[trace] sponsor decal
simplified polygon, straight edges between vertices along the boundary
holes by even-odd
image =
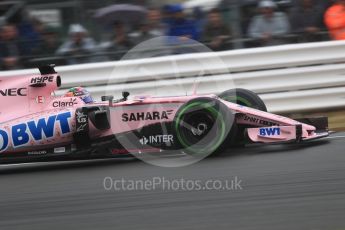
[[[146,137],[145,136],[143,137],[139,140],[142,145],[153,144],[169,144],[173,143],[173,135],[156,135],[152,136]]]
[[[88,116],[83,112],[78,111],[76,112],[77,126],[77,132],[79,132],[83,131],[87,128],[88,122],[87,124]]]
[[[42,83],[53,82],[54,80],[54,76],[41,76],[39,77],[35,77],[31,79],[31,84],[38,84]]]
[[[87,124],[82,124],[77,128],[77,132],[80,132],[85,130]]]
[[[27,88],[10,88],[8,89],[0,89],[0,95],[5,96],[12,96],[10,97],[19,96],[27,96]]]
[[[36,99],[36,103],[39,104],[44,104],[45,102],[45,97],[43,96],[37,96]]]
[[[55,108],[73,107],[74,105],[78,104],[77,99],[75,98],[71,98],[67,101],[54,101],[52,105]]]
[[[32,151],[28,152],[28,155],[43,155],[47,154],[47,151]]]
[[[279,128],[260,128],[259,131],[259,135],[262,136],[279,136],[281,133],[281,129]]]
[[[279,125],[279,124],[272,122],[261,119],[256,117],[252,117],[247,115],[244,115],[243,118],[244,121],[247,121],[261,125],[268,126],[275,126]]]
[[[77,111],[76,113],[77,117],[77,121],[80,123],[86,123],[87,121],[87,115],[83,112],[81,112]]]
[[[54,115],[52,115],[46,118],[42,118],[38,120],[32,120],[24,123],[20,123],[12,126],[8,131],[0,129],[0,152],[5,151],[9,146],[11,141],[14,148],[15,148],[27,145],[30,142],[38,142],[47,139],[53,138],[55,135],[55,126],[59,127],[62,135],[67,134],[71,132],[70,125],[71,112],[67,112]]]
[[[6,131],[0,129],[0,152],[1,152],[7,149],[9,144],[9,137]]]
[[[156,111],[150,112],[146,112],[130,113],[126,113],[122,114],[122,121],[124,122],[139,121],[158,120],[168,120],[170,115],[173,113],[173,110],[167,110],[169,111],[164,111],[160,112]]]
[[[128,150],[124,149],[113,149],[112,148],[111,153],[116,155],[119,154],[128,154]]]
[[[140,154],[154,152],[158,149],[154,148],[146,148],[144,149],[112,149],[111,152],[112,154],[117,155],[128,155],[129,153],[133,154],[134,152]]]
[[[65,153],[66,152],[66,148],[64,147],[57,147],[59,148],[54,148],[54,153]]]

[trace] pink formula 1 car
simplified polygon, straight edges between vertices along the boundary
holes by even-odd
[[[159,97],[140,96],[128,99],[130,93],[123,93],[123,98],[119,100],[113,100],[113,96],[104,96],[101,102],[94,102],[83,89],[75,88],[67,92],[65,96],[60,97],[54,96],[54,91],[60,87],[62,80],[51,65],[39,68],[41,74],[15,77],[0,78],[0,99],[2,107],[0,114],[0,161],[4,162],[21,161],[19,162],[49,160],[117,156],[130,153],[158,152],[163,153],[172,150],[194,155],[216,153],[227,147],[235,145],[242,145],[247,141],[259,143],[278,143],[307,141],[328,136],[328,123],[326,118],[317,118],[298,121],[266,112],[266,107],[262,100],[254,93],[243,89],[230,90],[218,95]]]

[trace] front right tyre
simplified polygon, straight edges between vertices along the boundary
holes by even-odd
[[[252,108],[262,111],[267,112],[267,108],[263,100],[255,93],[249,90],[240,88],[234,88],[236,89],[231,89],[224,92],[218,95],[220,98],[226,101],[234,103]]]
[[[262,111],[267,112],[267,108],[263,100],[255,93],[249,90],[240,88],[234,88],[236,89],[231,89],[224,92],[218,95],[219,97],[220,98],[226,101],[234,103]],[[237,128],[237,133],[236,138],[231,139],[230,146],[233,147],[244,147],[246,143],[245,132],[245,130],[250,126],[240,125]]]

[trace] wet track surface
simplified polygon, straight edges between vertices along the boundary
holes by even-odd
[[[110,160],[93,162],[45,163],[30,165],[0,166],[0,229],[139,229],[288,229],[329,229],[340,230],[345,228],[345,137],[344,133],[333,134],[331,139],[295,146],[254,146],[244,149],[229,150],[220,157],[210,158],[191,166],[180,168],[162,168],[149,165],[139,161]],[[158,176],[172,180],[183,178],[193,180],[228,180],[238,177],[241,181],[242,190],[232,191],[164,191],[160,189],[149,191],[106,191],[103,185],[104,177],[133,179],[138,180],[150,180]]]

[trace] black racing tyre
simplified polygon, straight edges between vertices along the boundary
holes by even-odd
[[[244,89],[240,88],[234,88],[236,89],[231,89],[224,92],[218,95],[221,99],[241,105],[245,106],[266,112],[267,112],[267,108],[265,104],[259,96],[255,93],[249,90]],[[230,141],[230,146],[233,147],[244,147],[246,143],[245,135],[245,131],[248,127],[244,125],[238,125],[237,130],[237,136]]]
[[[249,90],[244,89],[240,88],[235,88],[237,89],[231,89],[224,92],[218,95],[221,99],[231,102],[241,105],[256,109],[267,112],[267,108],[265,104],[261,98],[255,93]]]
[[[174,133],[182,151],[193,156],[200,156],[205,157],[223,150],[224,146],[227,146],[227,141],[235,135],[233,131],[234,121],[234,116],[230,110],[222,103],[219,100],[210,98],[196,98],[183,105],[176,114],[173,124]]]

